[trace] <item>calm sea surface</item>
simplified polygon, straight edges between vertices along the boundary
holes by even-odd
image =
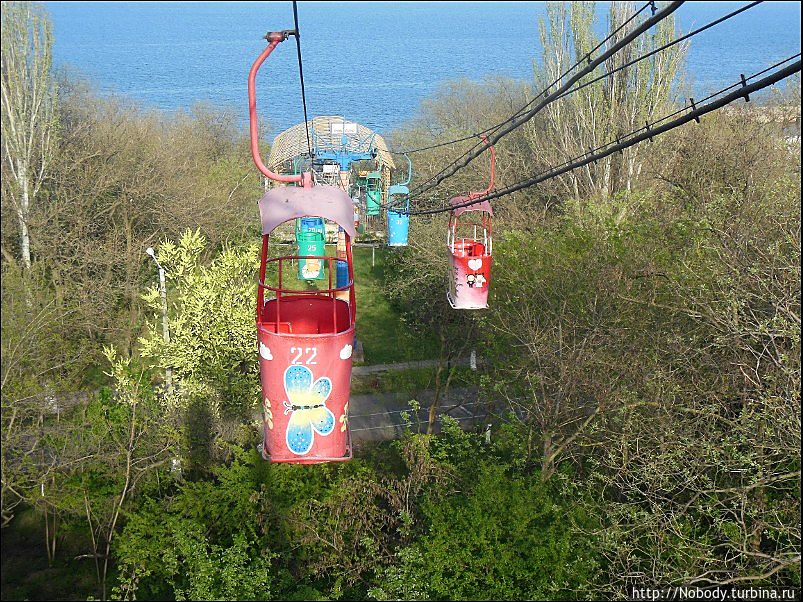
[[[443,81],[462,77],[477,80],[496,74],[531,80],[534,59],[540,55],[538,21],[545,13],[544,3],[514,2],[298,2],[309,115],[338,114],[385,132],[416,115],[420,101],[433,93]],[[246,79],[250,64],[266,45],[261,38],[267,31],[293,28],[291,2],[239,3],[150,2],[146,3],[45,2],[55,26],[55,64],[72,66],[87,75],[102,92],[126,95],[146,106],[172,110],[203,102],[232,109],[244,121],[247,112]],[[766,2],[694,38],[688,58],[688,79],[697,95],[712,91],[801,50],[801,8],[798,2]],[[302,120],[295,45],[292,39],[280,46],[263,66],[257,86],[260,113],[268,118],[276,132]],[[689,31],[745,3],[688,2],[675,13],[680,31]],[[602,27],[606,8],[602,2],[598,10]]]

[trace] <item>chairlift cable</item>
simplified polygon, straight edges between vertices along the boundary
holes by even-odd
[[[594,71],[600,65],[624,48],[649,29],[671,15],[683,4],[683,0],[672,2],[641,23],[612,45],[595,59],[588,58],[586,66],[572,76],[555,91],[544,97],[542,101],[526,112],[511,119],[507,125],[502,127],[490,136],[487,146],[494,145],[505,136],[530,120],[545,107],[555,100],[564,96],[567,91],[577,82]],[[412,194],[420,194],[437,186],[444,180],[453,175],[476,159],[485,149],[473,151],[461,162],[450,168],[443,171],[431,185],[418,187]],[[550,89],[546,87],[545,92]]]
[[[602,80],[614,74],[654,55],[680,43],[717,25],[744,12],[749,9],[761,4],[763,0],[757,0],[736,10],[697,29],[673,40],[634,59],[625,63],[570,90],[566,94],[567,96]]]
[[[301,47],[299,23],[297,5],[297,0],[292,0],[293,12],[298,64],[303,109],[306,135],[309,157],[312,158],[313,156],[309,126],[305,89],[305,85],[303,71],[303,65]]]
[[[505,120],[485,129],[460,138],[440,143],[436,143],[428,146],[408,150],[392,151],[399,154],[410,154],[447,146],[470,140],[483,134],[488,134],[508,123],[517,116],[521,114],[549,89],[558,83],[565,77],[586,61],[589,56],[601,48],[625,27],[628,25],[644,11],[648,8],[653,7],[653,15],[655,11],[655,5],[654,0],[645,3],[645,4],[587,53],[559,76],[556,80],[551,83],[540,93]]]
[[[700,102],[694,103],[637,129],[624,136],[620,136],[618,141],[609,142],[541,173],[500,190],[466,202],[448,207],[423,210],[410,211],[410,215],[430,215],[468,206],[498,198],[538,184],[578,168],[597,161],[646,140],[651,140],[655,137],[701,117],[706,114],[717,110],[739,99],[749,100],[749,95],[775,84],[801,71],[801,62],[798,58],[796,62],[749,85],[746,83],[767,72],[766,69],[741,80],[736,84],[728,86],[709,96],[706,100],[712,99],[728,91],[732,91],[723,97],[704,104]],[[665,123],[669,118],[684,112],[688,114]],[[776,64],[781,65],[801,55],[797,54]]]

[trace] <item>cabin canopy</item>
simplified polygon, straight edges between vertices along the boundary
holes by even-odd
[[[275,187],[266,193],[259,201],[259,207],[262,224],[262,231],[263,235],[269,234],[279,225],[292,219],[311,216],[320,217],[338,224],[350,237],[355,238],[353,201],[343,190],[330,186],[321,185],[307,188],[284,186]]]
[[[492,216],[494,215],[490,201],[485,200],[485,201],[478,202],[470,205],[455,207],[452,211],[454,216],[458,217],[464,213],[473,211],[486,212]],[[460,205],[471,201],[473,199],[469,196],[458,196],[452,198],[449,203],[453,206]]]

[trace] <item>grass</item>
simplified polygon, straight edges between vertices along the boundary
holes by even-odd
[[[371,259],[372,248],[355,248],[353,253],[355,266],[355,285],[357,300],[357,336],[364,346],[365,364],[379,364],[437,358],[437,342],[434,336],[423,339],[411,334],[397,310],[391,306],[384,293],[382,284],[385,278],[385,259],[392,250],[380,247],[375,250],[373,267]]]

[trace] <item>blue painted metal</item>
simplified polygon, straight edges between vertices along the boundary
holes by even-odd
[[[323,140],[313,132],[314,146],[315,146],[314,153],[316,162],[321,162],[332,161],[338,163],[341,171],[349,171],[352,162],[363,160],[371,160],[375,158],[377,153],[374,143],[375,134],[371,134],[370,138],[359,140],[353,140],[346,134],[342,134],[339,146],[331,144]],[[353,150],[356,148],[367,149],[362,151]]]
[[[408,243],[410,202],[409,199],[409,188],[404,185],[392,185],[388,191],[388,204],[389,206],[387,214],[388,234],[388,246],[406,246]],[[390,207],[398,210],[393,211]]]
[[[387,214],[388,236],[388,246],[405,246],[408,244],[409,224],[409,215],[410,205],[408,184],[410,183],[412,175],[412,163],[409,157],[405,154],[408,164],[408,168],[407,179],[402,183],[390,186],[388,190],[388,210]]]
[[[296,220],[296,237],[301,232],[319,232],[325,235],[325,223],[322,217],[304,217]]]

